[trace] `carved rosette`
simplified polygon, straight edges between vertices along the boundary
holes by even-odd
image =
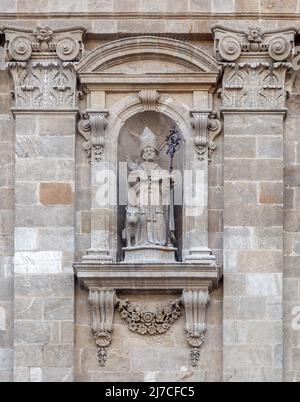
[[[97,347],[97,354],[99,363],[101,367],[104,367],[106,363],[108,355],[108,348],[113,340],[111,335],[113,323],[114,311],[116,301],[115,292],[114,290],[111,290],[94,288],[89,290],[89,301],[92,311],[93,322],[92,325],[92,329],[94,337]]]
[[[106,110],[99,111],[93,110],[88,110],[87,112],[82,114],[77,126],[79,134],[85,139],[84,148],[90,163],[94,160],[96,162],[100,162],[102,158],[102,154],[104,149],[105,143],[105,132],[107,127],[108,121],[108,111]]]
[[[209,293],[207,289],[201,289],[199,290],[192,290],[194,291],[187,290],[183,292],[183,296],[182,298],[185,309],[186,321],[187,341],[191,349],[191,353],[190,357],[192,366],[197,366],[200,356],[201,348],[203,344],[206,330],[205,318],[206,314],[206,309],[210,299]]]
[[[198,161],[204,161],[207,154],[208,163],[211,163],[213,154],[217,148],[215,142],[218,135],[220,135],[222,129],[222,125],[220,121],[217,117],[216,113],[206,110],[191,110],[191,124],[194,130],[194,142],[198,156]]]
[[[80,59],[83,51],[82,37],[83,39],[84,29],[79,28],[68,30],[53,30],[48,27],[44,28],[38,27],[33,30],[24,30],[9,28],[4,28],[5,38],[5,46],[6,56],[10,73],[14,83],[14,87],[15,106],[18,108],[40,108],[44,109],[55,108],[73,108],[77,107],[77,83],[75,67],[74,63]]]
[[[285,30],[270,31],[263,32],[261,28],[254,27],[244,31],[233,30],[220,26],[216,26],[212,28],[215,39],[215,56],[224,66],[223,87],[221,93],[224,108],[274,109],[281,109],[285,107],[286,97],[286,86],[285,84],[287,72],[291,71],[292,66],[291,62],[294,54],[294,44],[296,29],[292,28]]]

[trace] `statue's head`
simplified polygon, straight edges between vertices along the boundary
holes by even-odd
[[[146,147],[142,150],[142,158],[144,161],[151,162],[155,160],[158,154],[158,152],[154,147],[150,146]]]
[[[159,152],[158,151],[156,141],[156,137],[154,133],[147,127],[146,127],[141,137],[141,155],[143,160],[151,162],[155,160]]]

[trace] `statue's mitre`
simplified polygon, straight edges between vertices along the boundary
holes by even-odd
[[[141,150],[143,150],[148,147],[152,147],[157,150],[157,143],[155,134],[147,127],[146,127],[143,132],[140,139],[141,143],[141,147],[140,145]]]

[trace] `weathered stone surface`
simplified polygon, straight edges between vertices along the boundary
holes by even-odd
[[[20,298],[21,296],[28,297],[73,297],[73,280],[74,280],[72,275],[54,274],[50,275],[17,275],[15,278],[15,292]]]
[[[17,345],[15,349],[15,356],[14,354],[15,363],[20,367],[38,367],[43,365],[43,346],[39,345]]]
[[[63,367],[60,366],[56,367],[43,367],[42,370],[42,378],[43,382],[73,382],[73,372],[72,368],[68,367]]]
[[[43,350],[43,360],[45,365],[49,367],[73,367],[73,348],[72,346],[64,345],[46,345]]]
[[[43,318],[43,305],[40,299],[36,298],[24,297],[16,297],[15,300],[15,317],[16,319],[27,320],[42,320]]]
[[[282,274],[248,274],[246,277],[246,294],[250,296],[280,296],[282,293]]]
[[[41,203],[45,205],[61,205],[72,204],[74,200],[72,188],[70,184],[64,183],[40,183],[40,189],[39,198]]]
[[[69,298],[67,299],[57,298],[53,298],[55,299],[48,299],[44,300],[43,304],[44,308],[44,316],[45,320],[71,320],[75,317],[73,317],[74,313],[73,308],[73,299]]]
[[[41,251],[37,252],[15,252],[15,274],[49,274],[51,273],[56,274],[62,272],[62,256],[61,252],[55,251]]]
[[[269,182],[270,183],[261,183],[260,188],[260,192],[259,197],[261,205],[262,204],[283,204],[283,187],[281,182],[277,183],[273,183]]]

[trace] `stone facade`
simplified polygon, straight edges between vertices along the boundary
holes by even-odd
[[[120,381],[275,382],[300,381],[300,189],[300,142],[298,133],[300,82],[298,48],[300,1],[256,1],[144,0],[47,1],[1,0],[0,12],[0,381],[45,382],[73,381],[96,382]],[[157,136],[157,165],[170,172],[170,153],[166,152],[166,135],[176,132],[181,142],[172,161],[172,171],[182,173],[174,181],[175,191],[182,178],[183,187],[181,201],[174,205],[174,241],[170,255],[170,244],[127,247],[124,238],[128,200],[121,202],[122,185],[128,166],[141,166],[140,138],[146,127]],[[185,172],[199,172],[198,193],[200,204],[190,205],[187,196],[194,179]],[[171,227],[170,208],[165,216],[167,231]]]

